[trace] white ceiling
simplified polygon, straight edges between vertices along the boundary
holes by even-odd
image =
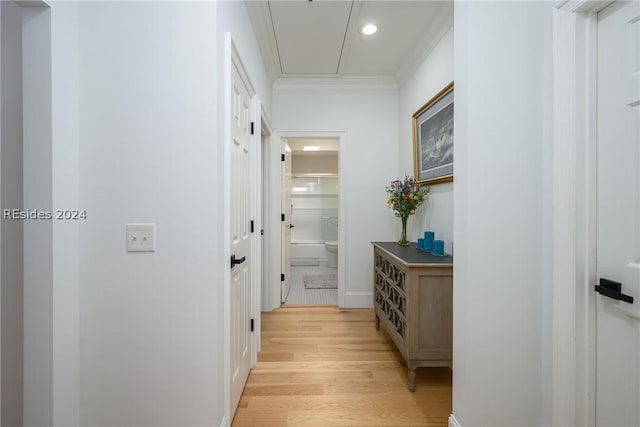
[[[253,24],[265,64],[274,78],[301,77],[381,77],[396,76],[419,58],[420,54],[434,45],[453,22],[453,3],[449,1],[416,0],[412,1],[292,0],[266,0],[262,1],[245,1]],[[378,32],[372,36],[364,36],[358,31],[366,22],[378,25]]]
[[[353,4],[351,1],[317,1],[311,2],[305,1],[268,1],[269,10],[276,42],[279,62],[282,74],[337,74],[339,66],[346,33]]]

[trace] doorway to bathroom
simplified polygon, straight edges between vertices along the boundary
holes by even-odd
[[[340,206],[339,175],[339,138],[310,138],[287,138],[283,140],[286,160],[283,166],[283,211],[288,213],[287,220],[283,222],[283,270],[288,283],[283,289],[283,304],[292,305],[336,305],[338,301],[339,210]]]

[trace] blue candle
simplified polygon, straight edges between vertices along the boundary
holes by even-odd
[[[432,251],[433,249],[433,244],[435,235],[433,231],[425,231],[424,236],[424,244],[423,248],[428,251]]]
[[[418,238],[417,241],[417,247],[421,249],[424,249],[424,239],[422,238]]]
[[[444,255],[444,241],[442,240],[434,240],[433,243],[433,254],[436,255],[440,255],[440,256]]]

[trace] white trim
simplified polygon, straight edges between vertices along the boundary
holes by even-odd
[[[575,75],[575,14],[556,10],[554,18],[554,117],[554,211],[554,271],[553,304],[552,421],[554,426],[575,425],[575,222],[575,189],[573,185],[575,176],[575,138],[573,130],[576,108],[574,104],[575,94],[575,85],[571,78]]]
[[[230,121],[231,100],[230,96],[231,86],[232,46],[231,35],[228,31],[225,35],[224,48],[224,65],[222,78],[224,82],[223,86],[224,110],[220,116],[224,118],[221,126],[223,130],[223,142],[222,146],[223,156],[223,212],[223,260],[230,259],[230,204],[230,160],[231,152],[227,142],[231,138]],[[224,298],[223,319],[223,346],[224,350],[223,373],[224,414],[223,420],[230,418],[231,381],[229,375],[231,363],[231,330],[230,284],[231,276],[228,268],[223,268],[223,294]],[[225,261],[222,266],[227,266]]]
[[[450,414],[449,418],[448,419],[448,427],[462,427],[453,414]]]
[[[264,136],[270,136],[273,132],[273,128],[269,117],[267,113],[264,108],[264,105],[261,104],[261,134]]]
[[[581,89],[582,97],[578,103],[582,108],[583,118],[581,122],[582,132],[579,137],[584,143],[581,152],[582,167],[580,171],[582,197],[578,208],[582,213],[578,231],[578,237],[582,243],[579,250],[578,280],[576,284],[578,291],[576,303],[577,326],[576,347],[577,362],[576,371],[576,423],[586,426],[595,426],[596,394],[596,330],[595,326],[596,314],[596,295],[593,287],[596,282],[597,188],[597,30],[597,12],[612,2],[598,2],[599,6],[583,18],[585,43],[584,56],[582,64],[585,74]]]
[[[274,131],[271,122],[263,104],[260,105],[260,132],[257,136],[261,149],[260,157],[258,160],[260,171],[260,180],[259,187],[261,194],[261,211],[259,217],[260,226],[256,230],[267,230],[271,227],[271,216],[270,209],[271,197],[270,184],[271,180],[270,173],[270,163],[264,159],[271,155],[271,145],[273,140],[277,139],[272,137]],[[275,307],[271,305],[271,289],[270,285],[272,257],[272,238],[268,231],[264,235],[260,234],[259,239],[261,247],[266,249],[261,255],[262,272],[261,281],[261,292],[260,299],[256,316],[256,328],[261,328],[261,311],[270,311]],[[258,338],[258,353],[261,349],[261,337]]]
[[[1,333],[0,335],[0,384],[2,384],[2,356],[2,344]],[[0,272],[5,270],[2,270],[2,246],[1,242],[2,234],[2,222],[0,222]],[[1,124],[3,115],[2,108],[3,102],[1,102],[2,98],[2,89],[0,84],[0,122]],[[2,301],[2,274],[0,274],[0,302]],[[2,34],[1,28],[2,26],[2,8],[0,3],[0,34]],[[2,56],[0,53],[0,81],[2,81]],[[1,393],[0,395],[0,420],[2,420],[2,404]],[[2,317],[1,308],[2,304],[0,303],[0,331],[2,331],[2,323],[1,321]],[[2,150],[0,148],[0,178],[2,175],[1,170],[2,158],[1,154]],[[0,147],[2,147],[2,136],[0,132]],[[1,187],[0,189],[0,197],[2,194]],[[1,386],[0,391],[1,392]]]
[[[394,77],[289,77],[277,79],[274,83],[273,89],[283,91],[296,91],[301,90],[316,91],[339,90],[361,90],[365,91],[374,90],[386,90],[393,91],[398,90],[398,83]]]
[[[220,425],[220,427],[228,427],[230,424],[228,420],[227,415],[225,414],[222,419]]]
[[[251,238],[251,290],[252,298],[251,317],[254,321],[252,338],[251,361],[251,369],[256,365],[261,343],[261,307],[262,271],[262,244],[260,232],[262,228],[262,126],[262,108],[260,100],[255,94],[251,101],[251,121],[253,125],[253,134],[251,138],[251,169],[250,173],[251,185],[251,216],[254,228]]]
[[[566,0],[559,2],[556,6],[557,9],[565,12],[576,13],[596,13],[603,9],[615,1],[616,0]]]
[[[47,1],[41,0],[14,0],[15,3],[21,7],[26,8],[50,8],[50,6]]]
[[[454,1],[444,2],[421,39],[415,46],[407,56],[396,73],[396,79],[401,86],[410,78],[438,44],[444,35],[453,27],[454,21]]]
[[[344,304],[340,305],[340,307],[349,308],[373,308],[373,293],[370,291],[346,291],[344,297]]]
[[[249,97],[252,98],[256,95],[256,92],[248,73],[235,44],[232,39],[230,40],[231,46],[231,59],[232,63],[238,71],[242,80],[247,88]],[[227,34],[231,37],[230,33],[225,33]]]
[[[597,19],[596,11],[606,6],[605,2],[570,1],[559,4],[554,12],[554,231],[553,333],[552,390],[552,425],[557,426],[576,425],[595,426],[595,364],[594,293],[591,287],[595,281],[595,197],[596,52]]]
[[[338,219],[338,269],[337,302],[339,307],[347,307],[345,295],[347,284],[346,280],[347,274],[346,250],[347,246],[346,244],[347,240],[346,213],[348,208],[347,199],[344,189],[345,187],[345,173],[347,166],[344,154],[339,154],[338,163],[338,187],[340,189],[338,199],[339,206]],[[339,139],[339,153],[342,153],[347,142],[347,137],[346,132],[338,132],[335,134]]]
[[[347,265],[345,255],[346,249],[346,219],[347,199],[343,191],[340,191],[338,198],[339,207],[338,216],[338,224],[340,225],[338,231],[338,272],[337,301],[339,307],[351,307],[345,304],[346,274]],[[284,131],[279,133],[280,139],[293,138],[338,138],[340,150],[344,147],[347,142],[347,136],[345,131]],[[344,171],[347,166],[344,162],[344,156],[339,156],[339,171],[338,182],[339,188],[344,188]],[[372,296],[369,305],[372,306]],[[272,193],[275,189],[272,186]]]

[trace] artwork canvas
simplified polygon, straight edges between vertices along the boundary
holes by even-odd
[[[452,82],[413,115],[414,142],[414,174],[419,184],[433,184],[453,180],[453,136],[454,122],[453,84]]]

